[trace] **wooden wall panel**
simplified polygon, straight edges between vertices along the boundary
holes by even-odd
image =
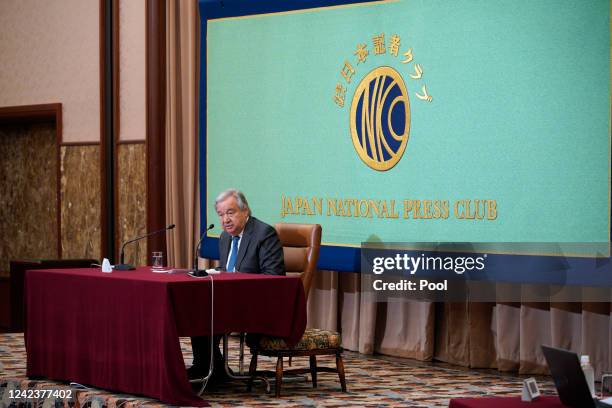
[[[146,152],[144,143],[117,145],[118,158],[117,185],[117,216],[118,224],[116,229],[118,238],[116,248],[120,251],[122,242],[140,235],[144,235],[147,231],[146,206]],[[147,253],[147,239],[127,245],[125,253],[125,261],[130,264],[137,265],[145,265],[150,264]]]
[[[62,146],[60,151],[61,157],[61,190],[62,258],[90,258],[99,259],[103,256],[109,256],[100,254],[101,242],[100,219],[101,215],[100,150],[99,145],[87,145],[83,146]]]
[[[29,258],[56,258],[58,254],[57,193],[56,124],[51,122],[28,124],[5,124],[0,127],[0,270],[5,272],[9,271],[9,260]]]

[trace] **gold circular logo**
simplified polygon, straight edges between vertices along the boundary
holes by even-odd
[[[365,76],[359,84],[352,99],[350,114],[350,127],[353,144],[356,151],[363,162],[373,169],[380,171],[387,171],[396,165],[404,153],[409,136],[410,126],[410,106],[407,89],[401,76],[396,70],[390,67],[384,66],[373,70]]]

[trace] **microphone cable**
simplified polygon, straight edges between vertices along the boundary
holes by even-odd
[[[214,280],[212,274],[203,277],[199,277],[188,274],[188,276],[192,276],[194,278],[203,278],[210,277],[211,286],[210,299],[211,299],[210,312],[210,324],[209,347],[209,367],[208,374],[204,377],[202,379],[190,380],[190,383],[195,383],[201,381],[203,382],[202,386],[196,395],[200,396],[202,395],[212,375],[214,368],[214,301]]]
[[[89,390],[92,388],[87,386],[86,386],[82,384],[75,382],[70,382],[69,385],[71,387],[73,387],[78,390]]]

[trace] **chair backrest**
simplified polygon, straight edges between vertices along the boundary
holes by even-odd
[[[322,229],[320,224],[315,224],[277,223],[275,227],[283,247],[285,267],[287,275],[299,275],[302,280],[307,300],[319,255]]]

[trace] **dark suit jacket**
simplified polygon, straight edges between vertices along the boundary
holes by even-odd
[[[245,226],[236,261],[236,272],[257,273],[276,275],[285,275],[283,252],[282,246],[275,229],[269,225],[259,220],[251,215]],[[230,250],[231,240],[231,236],[223,230],[219,241],[220,267],[225,270]]]

